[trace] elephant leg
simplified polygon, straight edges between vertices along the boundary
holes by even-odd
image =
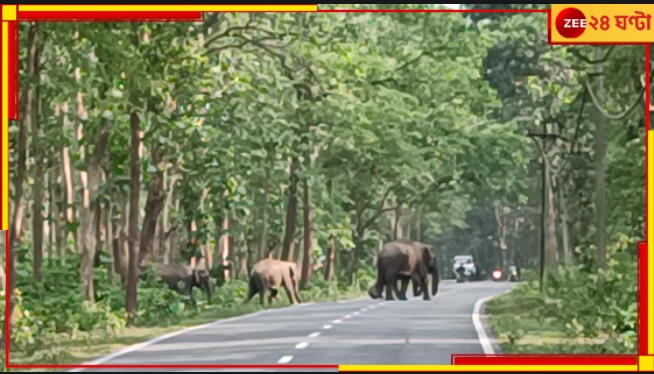
[[[291,289],[286,285],[284,285],[284,289],[287,294],[288,299],[291,304],[296,304],[296,302],[294,294]]]
[[[396,284],[397,280],[397,277],[393,275],[391,277],[390,275],[386,277],[386,282],[385,299],[389,301],[395,300],[394,299],[393,294],[394,288],[398,285]]]
[[[401,285],[399,290],[396,286],[395,291],[395,293],[398,299],[401,300],[407,300],[406,292],[408,288],[408,279],[404,277],[400,277],[399,280]],[[397,285],[397,282],[394,284]]]
[[[184,286],[183,294],[189,297],[189,300],[194,303],[195,303],[195,301],[193,293],[193,281],[192,276],[190,276],[185,279]]]
[[[411,278],[412,285],[413,289],[413,295],[416,296],[421,296],[422,291],[421,286],[421,278],[418,274],[414,273]]]
[[[428,270],[425,264],[421,263],[418,267],[418,274],[420,281],[420,287],[422,292],[423,300],[427,301],[431,299],[429,294],[428,281],[428,274],[429,276]]]
[[[267,292],[268,292],[267,288],[263,287],[259,292],[259,302],[261,306],[264,306],[265,304],[265,297]]]
[[[272,305],[273,301],[277,296],[277,290],[273,288],[272,288],[268,290],[268,305]]]

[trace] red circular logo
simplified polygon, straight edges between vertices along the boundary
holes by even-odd
[[[566,8],[557,15],[556,22],[556,28],[559,34],[564,37],[570,39],[577,38],[584,33],[586,26],[586,18],[583,12],[576,8]]]

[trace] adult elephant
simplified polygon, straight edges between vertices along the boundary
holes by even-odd
[[[400,299],[407,299],[405,294],[409,279],[419,284],[419,289],[414,283],[414,291],[420,291],[424,300],[430,300],[428,281],[428,275],[432,274],[432,296],[436,295],[439,281],[435,249],[427,244],[415,241],[397,240],[384,244],[377,257],[377,282],[369,291],[369,296],[374,299],[380,298],[384,287],[386,300],[394,300],[393,293],[394,290]],[[402,280],[402,290],[397,290],[397,280]]]
[[[299,294],[297,279],[298,273],[297,265],[293,262],[271,259],[263,259],[256,263],[252,269],[249,282],[249,288],[247,297],[244,303],[248,302],[257,294],[259,294],[260,300],[260,304],[263,305],[267,293],[269,293],[268,299],[268,303],[271,304],[278,294],[277,288],[281,286],[285,289],[291,304],[302,303]]]
[[[154,264],[156,277],[165,283],[172,289],[181,294],[189,296],[192,301],[195,301],[192,290],[199,287],[207,296],[208,302],[211,302],[213,294],[213,288],[211,284],[210,273],[203,258],[196,263],[198,264],[187,265],[178,263],[168,264]],[[178,285],[183,281],[183,289]]]

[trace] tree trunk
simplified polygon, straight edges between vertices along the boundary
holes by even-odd
[[[548,270],[557,266],[559,262],[558,259],[558,245],[556,231],[556,213],[554,203],[551,181],[551,170],[549,162],[545,161],[545,186],[546,206],[547,210],[546,217],[546,238],[545,269]]]
[[[100,224],[101,214],[99,214],[100,205],[97,199],[102,176],[101,163],[108,148],[111,132],[111,122],[105,119],[95,137],[93,149],[87,159],[87,167],[86,184],[82,178],[84,187],[82,205],[79,210],[80,216],[80,233],[82,254],[80,268],[80,280],[82,291],[88,300],[93,301],[95,293],[93,287],[93,271],[97,246],[96,235],[97,228]]]
[[[59,185],[60,177],[64,178],[59,174],[60,170],[56,165],[52,170],[52,182],[51,186],[52,202],[53,231],[55,232],[55,238],[56,256],[61,263],[64,260],[63,255],[64,254],[65,236],[66,229],[64,224],[62,224],[62,213],[65,199],[60,183]],[[57,155],[57,152],[52,153]]]
[[[596,187],[596,228],[597,263],[598,269],[607,270],[606,239],[606,160],[606,148],[605,127],[603,115],[600,108],[595,108],[594,112],[595,130],[595,165]],[[596,63],[596,95],[599,105],[603,105],[603,68],[602,63]],[[595,48],[595,57],[601,60],[603,48]]]
[[[297,159],[294,157],[290,159],[289,176],[288,205],[287,203],[285,226],[285,230],[282,247],[281,260],[293,261],[293,255],[295,243],[295,237],[297,214],[297,189],[298,185],[297,166]]]
[[[125,199],[119,206],[119,217],[114,217],[113,221],[114,229],[114,241],[113,245],[114,259],[114,268],[121,278],[121,284],[124,289],[126,289],[127,285],[129,250],[128,239],[128,219],[129,213],[127,200]]]
[[[95,226],[93,227],[95,240],[94,259],[94,267],[100,267],[101,264],[103,245],[102,237],[103,233],[103,227],[102,220],[103,215],[102,204],[97,203],[94,208],[93,213]]]
[[[350,268],[348,272],[348,285],[353,285],[356,278],[356,273],[358,269],[359,256],[363,249],[362,236],[358,235],[358,233],[353,232],[354,245],[355,245],[351,252],[350,264]]]
[[[567,203],[565,197],[565,193],[563,189],[563,185],[559,185],[558,191],[559,199],[558,197],[561,215],[560,213],[561,227],[562,240],[563,252],[563,265],[570,265],[572,262],[572,254],[570,246],[569,231],[568,220],[567,207]]]
[[[35,162],[34,185],[32,189],[33,209],[32,216],[33,256],[33,270],[35,279],[40,280],[42,276],[43,252],[44,235],[43,226],[44,185],[43,154],[40,132],[39,119],[39,104],[38,89],[40,82],[40,58],[42,46],[39,43],[39,22],[30,24],[28,35],[29,43],[27,67],[27,75],[31,81],[28,88],[26,100],[31,109],[25,113],[28,126],[32,135],[32,145],[34,153]]]
[[[304,289],[306,288],[311,277],[312,269],[312,232],[313,228],[311,202],[311,188],[309,185],[308,180],[305,179],[303,185],[304,188],[303,193],[303,213],[304,219],[303,228],[304,232],[303,237],[303,243],[304,247],[300,288]]]
[[[248,252],[246,239],[245,234],[242,230],[244,229],[243,225],[239,225],[241,229],[239,235],[238,245],[239,249],[238,252],[239,256],[238,261],[239,264],[238,269],[238,277],[240,278],[247,277],[248,268],[247,265],[247,259],[248,257],[247,250]]]
[[[415,220],[415,224],[416,238],[417,241],[422,241],[422,213],[423,209],[424,208],[420,207],[418,209],[417,216]]]
[[[140,153],[140,120],[136,111],[130,112],[130,130],[131,134],[130,157],[130,188],[128,226],[128,246],[129,250],[128,259],[126,296],[126,310],[131,319],[134,317],[137,309],[137,290],[139,278],[139,253],[138,248],[139,232],[139,228],[140,184],[140,170],[141,166]]]
[[[65,190],[64,192],[65,196],[63,200],[64,206],[66,224],[65,227],[65,241],[72,237],[76,247],[78,244],[75,231],[69,228],[74,224],[76,215],[75,214],[75,187],[73,175],[73,167],[72,160],[70,156],[70,147],[65,146],[62,149],[61,155],[62,159],[63,179]],[[69,130],[70,124],[66,114],[64,115],[63,122],[63,126],[65,130]],[[76,249],[75,252],[80,252]]]
[[[225,215],[222,222],[222,229],[223,233],[220,240],[221,244],[220,253],[221,262],[223,266],[224,272],[224,278],[226,281],[230,279],[232,273],[227,266],[229,263],[231,245],[230,224],[230,212],[225,210]]]
[[[393,240],[397,240],[401,239],[401,229],[400,225],[401,209],[399,205],[395,208],[393,215]]]
[[[267,179],[264,185],[264,196],[262,209],[261,222],[261,226],[260,239],[258,247],[257,261],[262,259],[266,257],[267,253],[268,220],[268,204],[270,192],[269,191],[268,181]]]
[[[334,270],[335,264],[335,257],[336,253],[335,242],[335,237],[332,233],[329,238],[329,245],[327,254],[326,258],[325,271],[324,275],[326,281],[332,281],[334,277],[335,269]]]
[[[152,257],[152,253],[155,234],[158,219],[164,205],[166,196],[163,187],[163,175],[161,171],[150,173],[150,179],[145,209],[145,214],[142,227],[139,244],[139,268],[143,268],[149,264]],[[151,153],[152,163],[158,167],[162,159],[161,151],[157,149],[153,149]]]
[[[37,103],[33,99],[25,101],[24,110],[20,115],[17,148],[16,152],[17,162],[15,166],[16,173],[13,181],[14,187],[13,206],[14,208],[9,233],[5,234],[6,245],[8,246],[8,255],[6,261],[8,284],[6,291],[8,302],[6,316],[12,316],[15,307],[16,269],[16,248],[19,243],[19,236],[23,228],[25,209],[25,205],[23,200],[24,190],[23,189],[27,174],[27,145],[28,133],[30,130],[30,114],[36,110],[33,106]],[[35,66],[31,61],[37,55],[36,34],[35,23],[31,23],[28,33],[28,66]],[[11,317],[5,321],[5,331],[11,331],[12,321]],[[34,96],[28,91],[21,96],[23,97]],[[10,333],[5,336],[6,341],[10,341],[11,337]]]
[[[105,212],[106,216],[104,221],[106,226],[105,241],[105,250],[110,256],[111,260],[111,264],[108,270],[109,279],[111,284],[115,286],[115,275],[118,274],[117,267],[116,268],[117,261],[115,249],[114,229],[113,216],[113,203],[109,202],[106,207]]]
[[[170,225],[169,210],[173,194],[172,190],[174,183],[168,183],[168,173],[166,169],[163,173],[163,189],[167,195],[162,212],[162,217],[160,222],[159,237],[159,249],[162,255],[162,261],[165,265],[170,263],[170,247],[168,244]]]

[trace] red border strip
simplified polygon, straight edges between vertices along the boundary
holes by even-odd
[[[454,365],[485,365],[489,366],[494,365],[560,365],[638,365],[638,356],[632,355],[548,355],[544,354],[542,355],[457,355],[453,358]]]
[[[114,22],[118,21],[129,22],[139,21],[158,22],[195,22],[203,20],[203,12],[197,11],[112,11],[105,12],[93,11],[65,11],[57,12],[35,11],[18,11],[17,16],[19,21],[59,22],[86,22],[90,21],[103,22]]]
[[[650,286],[648,283],[648,276],[647,269],[649,256],[647,242],[642,240],[638,245],[638,263],[639,261],[638,272],[639,281],[638,290],[639,294],[638,309],[638,351],[640,355],[648,355],[648,291]]]
[[[8,56],[15,56],[14,58],[8,57],[8,93],[10,96],[8,102],[8,111],[9,119],[14,120],[18,120],[18,107],[19,77],[18,52],[16,48],[18,44],[18,27],[17,22],[11,20],[8,24],[9,40],[11,41],[8,46]]]

